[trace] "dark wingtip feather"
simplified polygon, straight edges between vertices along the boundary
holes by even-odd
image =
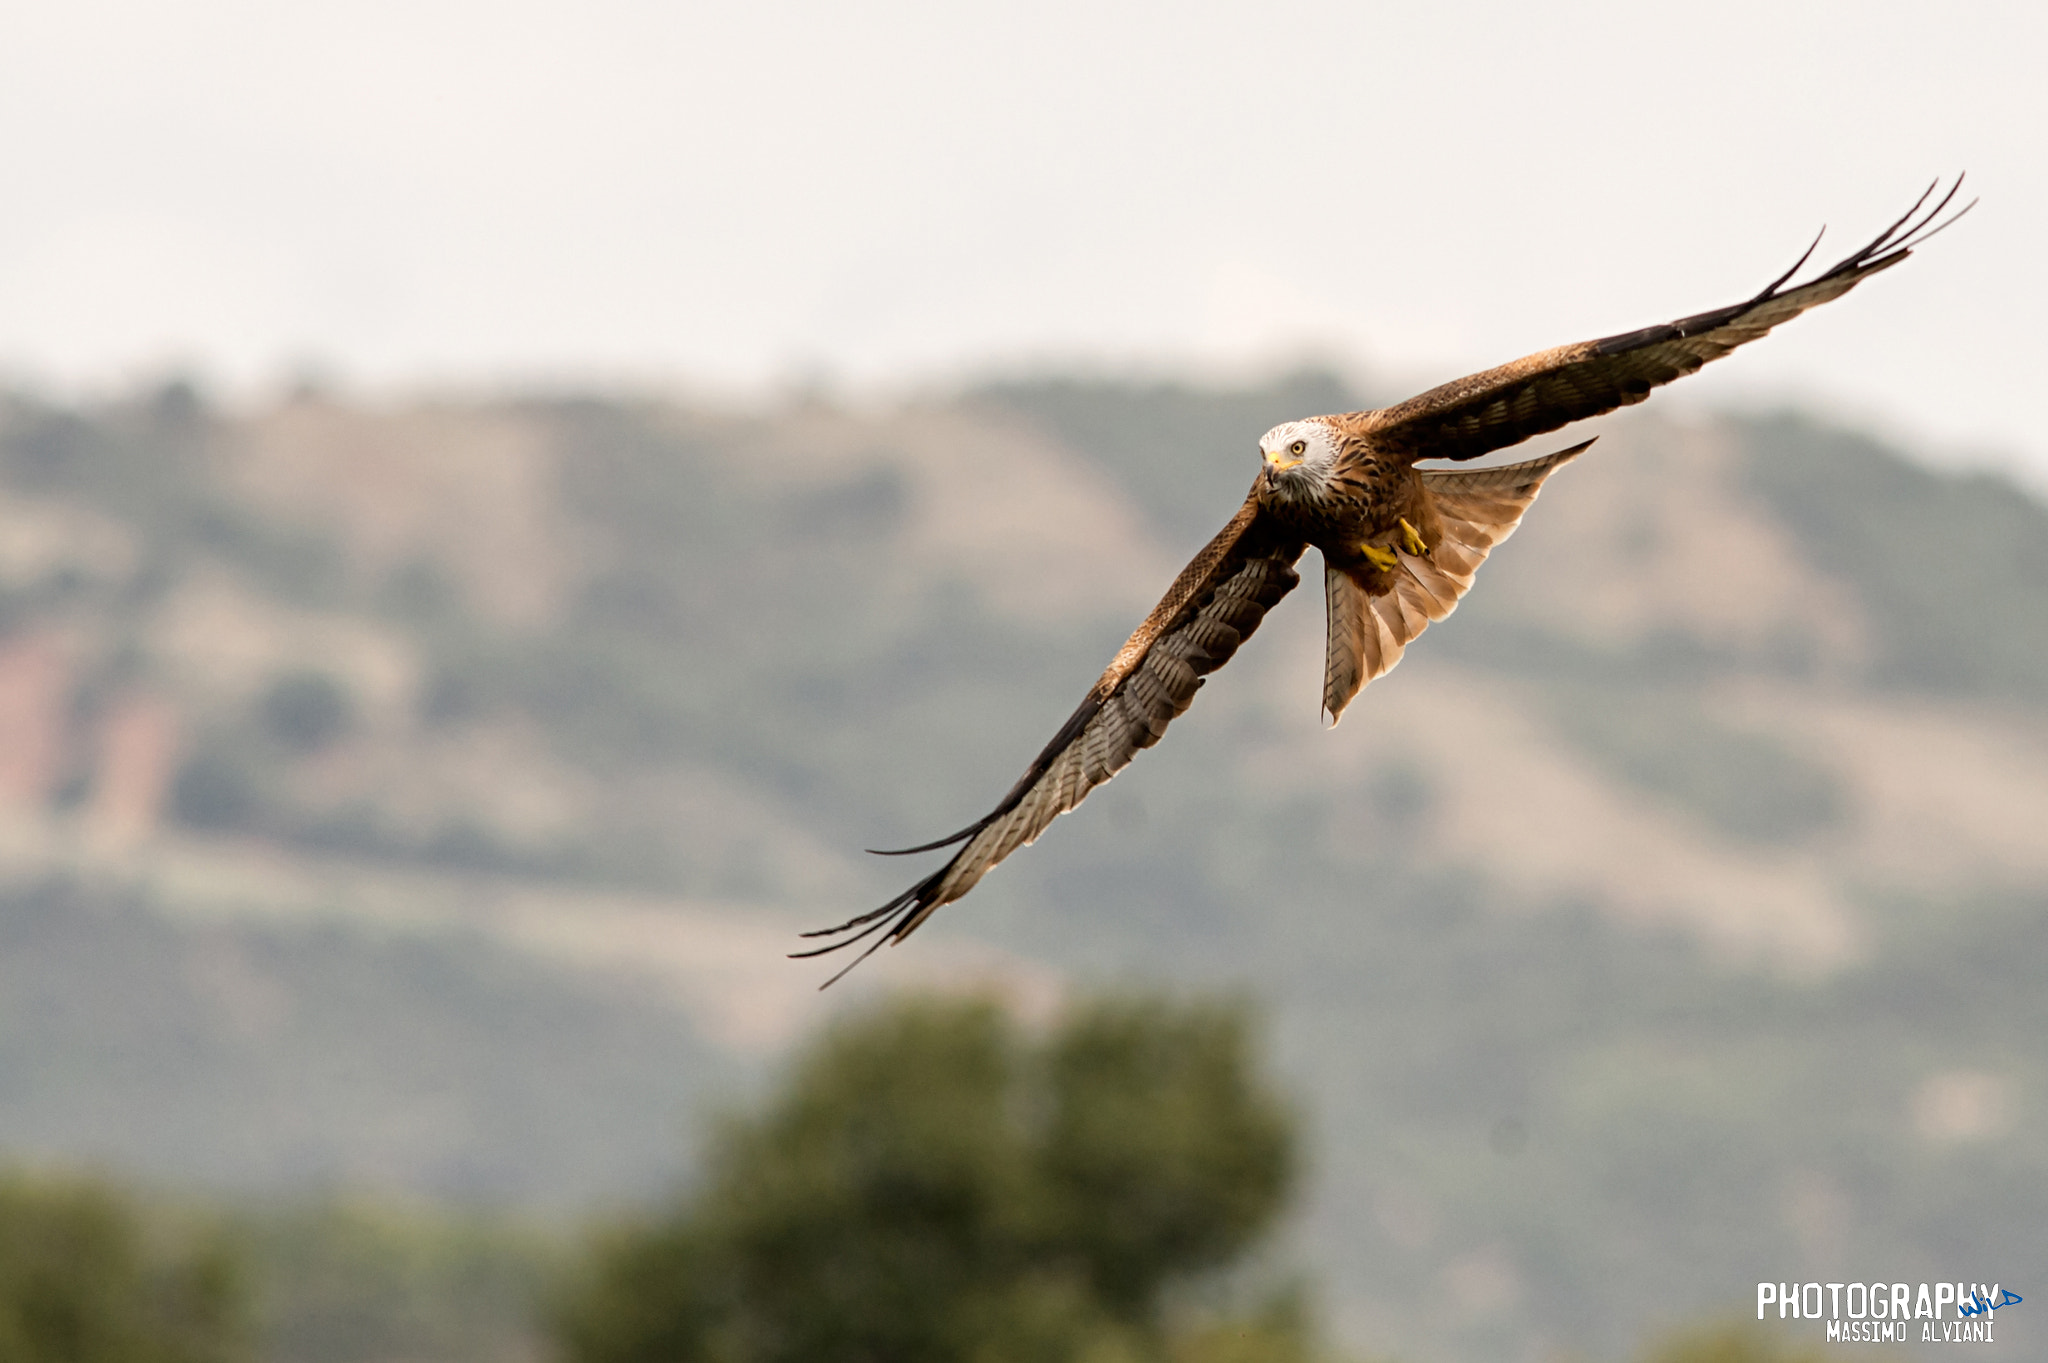
[[[1976,205],[1974,200],[1944,220],[1938,221],[1959,192],[1966,178],[1965,172],[1929,207],[1928,201],[1940,186],[1940,178],[1936,178],[1907,211],[1864,247],[1823,274],[1821,278],[1879,269],[1903,259],[1914,249],[1959,219]]]
[[[1774,297],[1779,289],[1793,277],[1811,258],[1825,235],[1826,227],[1824,224],[1810,244],[1790,268],[1762,289],[1752,302],[1766,301]]]
[[[898,856],[911,855],[941,849],[966,840],[988,825],[994,815],[977,821],[949,836],[920,845],[901,849],[863,849],[869,854],[881,856]]]
[[[901,905],[903,896],[899,897],[878,908],[856,916],[840,924],[828,928],[806,931],[799,934],[803,939],[826,937],[849,931],[882,917]],[[816,952],[805,952],[792,955],[810,955]],[[831,950],[837,947],[829,947],[822,950]],[[905,894],[915,893],[910,891]]]
[[[1947,191],[1928,208],[1928,201],[1941,186],[1939,176],[1926,188],[1908,210],[1864,246],[1822,272],[1810,284],[1847,275],[1858,275],[1886,267],[1906,257],[1909,252],[1958,220],[1978,202],[1974,199],[1944,220],[1935,222],[1954,200],[1966,177],[1960,173]],[[1826,231],[1825,226],[1791,268],[1770,283],[1744,307],[1754,306],[1776,298],[1781,290],[1812,257]]]
[[[1881,249],[1886,242],[1891,241],[1904,225],[1915,216],[1941,183],[1938,175],[1902,216],[1880,234],[1861,254],[1869,254]],[[1934,211],[1938,212],[1945,200],[1937,204]],[[1912,229],[1908,229],[1905,235],[1910,237]]]
[[[820,985],[820,989],[829,987],[883,944],[900,937],[906,924],[915,920],[927,907],[930,898],[948,867],[941,868],[879,907],[856,916],[837,926],[800,933],[803,938],[839,937],[840,939],[818,947],[788,953],[789,959],[808,959],[843,950],[872,936],[877,939],[850,963]]]
[[[892,939],[886,935],[877,939],[864,951],[818,986],[820,992],[828,988],[849,973],[857,966],[863,962],[885,943]],[[814,955],[818,953],[802,953],[808,955]],[[841,945],[850,945],[850,942]]]
[[[1975,199],[1937,225],[1931,226],[1953,201],[1965,178],[1962,174],[1931,207],[1925,207],[1941,184],[1939,176],[1924,190],[1907,211],[1866,244],[1808,282],[1816,283],[1846,275],[1858,275],[1880,269],[1905,258],[1913,249],[1953,223],[1975,206]],[[1717,321],[1723,313],[1731,315],[1774,299],[1812,257],[1825,234],[1825,225],[1791,268],[1772,281],[1745,305],[1687,321]]]
[[[1967,215],[1982,200],[1973,198],[1940,222],[1933,221],[1954,197],[1963,184],[1964,176],[1959,175],[1955,184],[1924,220],[1898,242],[1898,250],[1907,251],[1917,248]]]

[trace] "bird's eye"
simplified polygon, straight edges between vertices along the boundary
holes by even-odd
[[[1290,453],[1298,457],[1306,453],[1306,444],[1305,440],[1295,440],[1289,447]]]

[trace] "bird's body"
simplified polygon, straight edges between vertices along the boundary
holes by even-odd
[[[1550,474],[1592,442],[1524,463],[1472,470],[1417,468],[1421,460],[1467,461],[1628,404],[1907,258],[1954,196],[1960,182],[1922,216],[1931,191],[1878,239],[1804,285],[1783,287],[1806,260],[1742,303],[1625,334],[1556,348],[1440,386],[1390,408],[1307,418],[1278,425],[1260,440],[1262,465],[1243,506],[1178,576],[1052,740],[993,811],[957,833],[903,853],[963,844],[946,864],[888,903],[816,935],[838,939],[799,956],[838,950],[879,932],[876,942],[902,940],[940,906],[966,894],[986,872],[1157,740],[1191,702],[1205,675],[1221,667],[1300,577],[1295,566],[1311,545],[1323,559],[1328,635],[1323,705],[1333,724],[1364,685],[1393,667],[1410,641],[1453,610],[1492,547],[1510,535]]]

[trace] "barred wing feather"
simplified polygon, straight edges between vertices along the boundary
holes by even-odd
[[[1739,303],[1640,330],[1552,349],[1439,386],[1390,408],[1356,415],[1356,429],[1378,449],[1416,459],[1468,460],[1577,421],[1644,400],[1653,389],[1692,372],[1812,308],[1842,296],[1867,277],[1904,261],[1913,249],[1973,207],[1971,203],[1937,224],[1963,184],[1960,176],[1946,194],[1922,211],[1938,184],[1930,187],[1907,213],[1874,240],[1803,285],[1784,288],[1814,249],[1759,293]]]
[[[1363,686],[1394,668],[1410,643],[1430,624],[1451,614],[1491,550],[1513,533],[1549,475],[1593,443],[1588,442],[1536,460],[1481,470],[1423,470],[1419,476],[1440,524],[1439,540],[1425,558],[1397,550],[1398,567],[1391,573],[1362,576],[1326,564],[1325,576],[1328,631],[1324,708],[1334,725]]]
[[[902,941],[939,907],[965,895],[992,867],[1026,844],[1163,736],[1169,724],[1190,706],[1206,675],[1223,666],[1299,579],[1294,566],[1306,545],[1276,532],[1261,519],[1254,499],[1249,499],[1238,515],[1191,563],[1021,779],[991,813],[948,838],[902,851],[917,852],[963,843],[946,864],[881,907],[809,936],[836,939],[795,956],[813,956],[843,949],[871,936],[876,940],[847,969],[884,943]]]

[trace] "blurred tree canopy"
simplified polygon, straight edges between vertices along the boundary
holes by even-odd
[[[567,1357],[582,1363],[701,1359],[737,1363],[829,1359],[945,1363],[1304,1360],[1311,1356],[1303,1312],[1284,1301],[1253,1318],[1198,1320],[1170,1308],[1171,1288],[1238,1260],[1280,1212],[1296,1171],[1292,1116],[1254,1069],[1245,1015],[1233,1007],[1148,1000],[1105,1001],[1075,1010],[1043,1041],[1028,1040],[992,1003],[928,1001],[898,1005],[839,1028],[814,1047],[760,1113],[731,1121],[716,1140],[701,1184],[663,1219],[614,1231],[558,1318]]]
[[[166,1236],[164,1227],[148,1225],[131,1201],[95,1182],[0,1177],[0,1363],[213,1363],[245,1356],[243,1311],[234,1258],[217,1234]]]

